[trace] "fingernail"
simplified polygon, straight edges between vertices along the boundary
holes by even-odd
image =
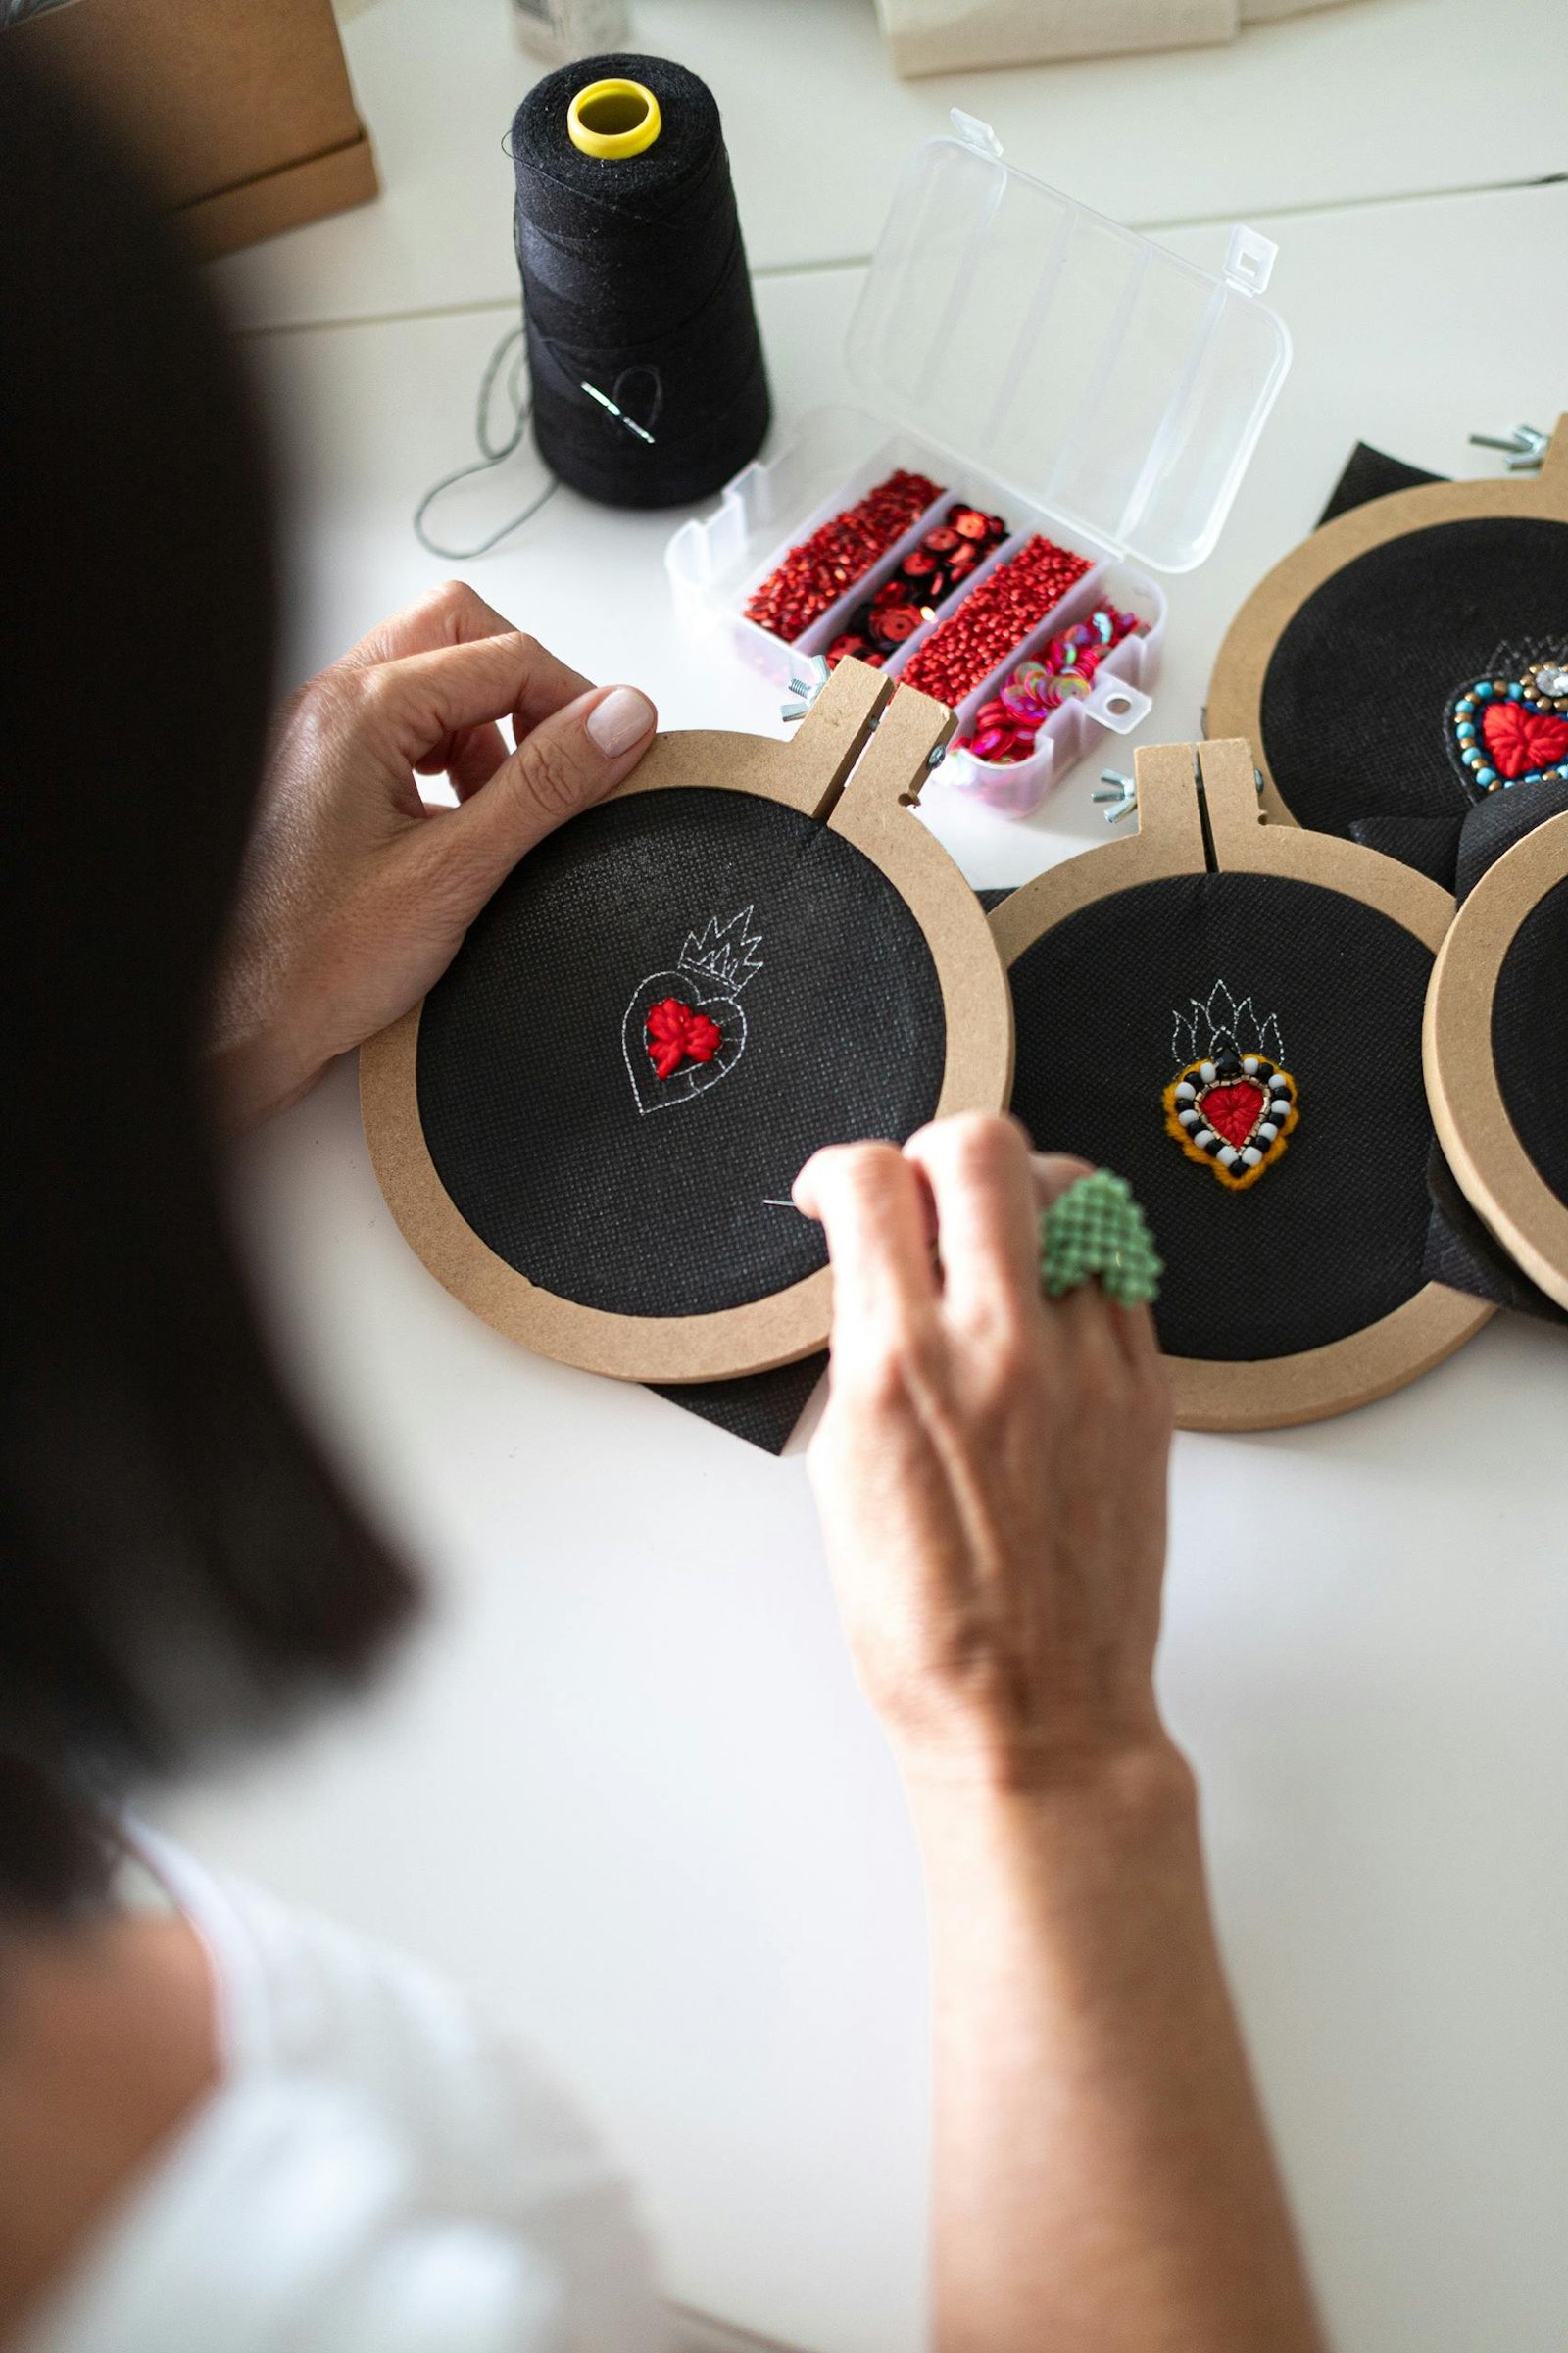
[[[644,695],[630,687],[620,686],[612,690],[591,710],[586,721],[587,732],[598,749],[609,758],[618,757],[645,735],[653,725],[656,717],[654,707]]]

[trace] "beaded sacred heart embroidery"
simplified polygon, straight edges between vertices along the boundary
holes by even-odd
[[[1450,703],[1448,717],[1450,748],[1464,778],[1474,791],[1488,793],[1519,783],[1568,779],[1568,658],[1557,655],[1524,663],[1499,655],[1493,675],[1462,687]]]
[[[1216,981],[1206,1002],[1193,1000],[1191,1013],[1174,1015],[1173,1054],[1180,1067],[1162,1095],[1166,1128],[1190,1158],[1205,1163],[1225,1189],[1239,1192],[1254,1184],[1284,1152],[1299,1118],[1296,1081],[1283,1066],[1283,1046],[1276,1016],[1257,1020],[1250,996],[1237,1002],[1222,980]]]
[[[753,909],[749,906],[722,925],[711,915],[701,934],[688,932],[675,965],[645,976],[634,991],[622,1020],[622,1051],[639,1113],[690,1103],[730,1073],[745,1051],[748,1025],[738,998],[762,965],[753,953],[762,941],[749,930]]]

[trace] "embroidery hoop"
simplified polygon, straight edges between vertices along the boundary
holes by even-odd
[[[1135,753],[1139,833],[1068,859],[1012,893],[991,915],[992,934],[1006,968],[1051,930],[1096,902],[1164,877],[1216,870],[1260,872],[1305,881],[1371,906],[1437,953],[1449,927],[1453,903],[1438,885],[1396,860],[1338,838],[1267,823],[1259,804],[1250,745],[1234,740],[1149,747]],[[1480,1329],[1494,1310],[1489,1304],[1430,1282],[1391,1313],[1339,1340],[1298,1353],[1248,1360],[1167,1356],[1179,1427],[1230,1431],[1280,1427],[1326,1418],[1398,1390],[1445,1359]]]
[[[1558,1305],[1568,1307],[1568,1206],[1542,1177],[1512,1123],[1497,1077],[1493,1043],[1494,999],[1502,964],[1520,928],[1547,893],[1568,876],[1568,814],[1558,814],[1518,840],[1486,873],[1464,901],[1439,954],[1428,992],[1423,1032],[1423,1058],[1429,1102],[1441,1147],[1466,1199],[1528,1277]]]
[[[1568,415],[1560,417],[1537,475],[1428,483],[1370,500],[1324,523],[1277,564],[1241,607],[1223,640],[1210,676],[1203,725],[1212,738],[1241,737],[1253,746],[1264,780],[1264,809],[1273,820],[1299,825],[1273,778],[1262,723],[1262,699],[1268,670],[1279,641],[1305,603],[1331,578],[1375,548],[1437,524],[1490,517],[1521,517],[1568,524]]]
[[[947,708],[850,659],[838,665],[790,743],[725,731],[661,733],[614,800],[675,787],[750,794],[815,818],[862,853],[902,897],[924,934],[936,968],[946,1027],[946,1052],[936,1116],[1000,1109],[1008,1099],[1012,1059],[1011,1003],[981,906],[956,865],[913,813],[934,752],[947,743],[956,721]],[[642,1317],[586,1306],[534,1284],[492,1250],[465,1220],[442,1184],[425,1142],[417,1099],[416,1054],[420,1006],[361,1049],[361,1113],[375,1174],[404,1237],[437,1280],[484,1322],[537,1353],[616,1379],[672,1383],[719,1379],[759,1372],[808,1356],[827,1344],[832,1279],[827,1268],[759,1300],[706,1314]]]

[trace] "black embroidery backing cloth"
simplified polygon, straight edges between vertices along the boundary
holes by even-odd
[[[1560,1198],[1568,1199],[1568,1040],[1558,1010],[1568,944],[1568,898],[1559,885],[1526,917],[1504,958],[1494,1000],[1492,1042],[1497,1080],[1510,1120],[1543,1178]],[[1568,1327],[1568,1314],[1522,1272],[1466,1199],[1435,1141],[1427,1173],[1434,1208],[1427,1266],[1432,1278],[1517,1311]],[[1497,858],[1541,822],[1568,810],[1568,784],[1544,782],[1488,795],[1466,816],[1458,839],[1454,881],[1460,905]]]
[[[1396,798],[1368,791],[1366,809],[1345,828],[1354,840],[1410,863],[1463,901],[1493,862],[1534,826],[1568,808],[1568,786],[1553,783],[1502,790],[1477,800],[1465,790],[1447,761],[1447,780],[1458,788],[1423,806],[1417,788],[1433,758],[1433,737],[1446,760],[1441,732],[1456,678],[1437,687],[1439,701],[1428,711],[1420,761],[1411,765]],[[1425,1260],[1429,1278],[1544,1320],[1568,1324],[1568,1315],[1523,1275],[1465,1198],[1434,1140],[1427,1176],[1434,1210]],[[1546,601],[1536,601],[1542,579],[1535,577],[1527,618],[1516,626],[1477,623],[1468,601],[1457,608],[1482,648],[1476,675],[1483,675],[1500,645],[1517,636],[1528,641],[1560,639],[1568,623],[1568,546],[1560,526],[1544,525],[1558,539],[1535,543],[1547,551]],[[1374,498],[1437,479],[1364,444],[1358,444],[1319,521]],[[1532,1013],[1529,994],[1545,969],[1526,959],[1520,965],[1504,1008],[1500,975],[1494,1029],[1494,1055],[1502,1042],[1499,1030],[1529,1043],[1521,1050],[1527,1056],[1543,1034],[1554,1045],[1560,1033],[1553,996],[1541,995]],[[1499,1058],[1497,1075],[1512,1116],[1514,1105]],[[1289,790],[1286,797],[1305,823],[1321,822],[1298,809]],[[1517,1075],[1514,1083],[1522,1098],[1534,1082]],[[1562,1184],[1538,1160],[1544,1179],[1561,1192]],[[1438,596],[1440,626],[1446,627],[1446,609]],[[1275,757],[1274,737],[1267,735],[1271,764]],[[1400,546],[1427,543],[1426,533]]]
[[[1369,550],[1322,584],[1285,626],[1268,663],[1260,701],[1263,743],[1274,779],[1298,824],[1348,837],[1356,820],[1372,817],[1462,817],[1473,802],[1447,748],[1447,711],[1454,694],[1469,681],[1490,675],[1500,647],[1559,639],[1568,618],[1568,525],[1538,518],[1495,516],[1438,523]]]
[[[1420,1031],[1431,955],[1402,926],[1334,890],[1285,877],[1220,871],[1152,881],[1093,904],[1041,937],[1011,968],[1018,1040],[1013,1107],[1041,1148],[1074,1152],[1126,1176],[1144,1206],[1166,1266],[1155,1319],[1167,1353],[1209,1359],[1261,1359],[1326,1345],[1372,1324],[1421,1289],[1428,1215],[1425,1171],[1431,1133],[1421,1073]],[[1250,996],[1258,1018],[1274,1013],[1299,1096],[1300,1123],[1282,1157],[1248,1191],[1230,1193],[1166,1132],[1161,1093],[1187,1056],[1173,1046],[1174,1017],[1223,980],[1237,1000]]]
[[[578,817],[529,854],[475,922],[451,969],[424,1002],[416,1078],[425,1141],[442,1183],[466,1222],[509,1265],[558,1294],[600,1308],[629,1314],[700,1314],[762,1299],[812,1273],[826,1261],[820,1230],[782,1202],[801,1164],[819,1144],[858,1136],[906,1137],[935,1110],[947,1050],[939,978],[924,936],[905,902],[870,859],[824,825],[759,797],[677,787],[612,803]],[[746,1044],[732,1070],[691,1101],[662,1103],[642,1034],[645,1005],[671,994],[696,1006],[708,998],[726,1036],[744,1012]],[[818,1378],[820,1358],[742,1381],[662,1386],[660,1393],[776,1452]],[[731,994],[679,968],[685,939],[749,908],[759,969]]]
[[[1568,880],[1548,890],[1520,925],[1499,969],[1493,1006],[1492,1049],[1497,1082],[1510,1122],[1542,1179],[1560,1200],[1568,1200],[1568,1032],[1560,1017],[1562,976],[1568,968]],[[1455,1271],[1441,1278],[1547,1321],[1568,1325],[1568,1313],[1524,1276],[1472,1208],[1435,1149],[1432,1181],[1435,1203],[1434,1253],[1446,1251]],[[1468,823],[1461,858],[1462,890],[1466,893],[1503,851],[1548,817],[1568,810],[1568,785],[1540,785],[1489,797]]]

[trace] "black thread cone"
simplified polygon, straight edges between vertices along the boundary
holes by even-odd
[[[709,497],[758,452],[770,420],[767,381],[717,106],[704,82],[680,65],[654,57],[615,53],[578,62],[540,80],[515,113],[512,136],[516,183],[516,238],[533,390],[533,428],[540,455],[561,479],[586,496],[616,506],[655,509]],[[609,162],[580,152],[567,133],[567,106],[587,83],[613,75],[640,81],[658,98],[663,124],[656,143],[637,156]],[[624,412],[615,417],[584,384]]]

